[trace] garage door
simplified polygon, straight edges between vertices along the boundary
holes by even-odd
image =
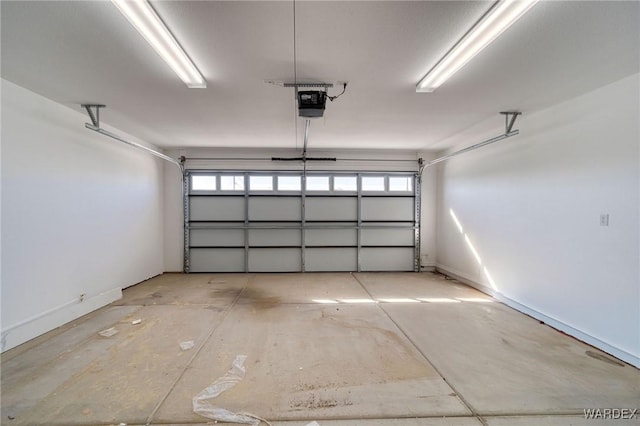
[[[185,272],[290,272],[323,271],[415,271],[418,267],[419,187],[414,173],[334,173],[236,172],[220,172],[189,170],[185,174]]]

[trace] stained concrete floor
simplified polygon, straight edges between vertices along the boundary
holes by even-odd
[[[277,425],[302,426],[315,419],[322,426],[382,425],[405,426],[595,425],[612,424],[610,420],[585,420],[584,408],[640,408],[640,371],[510,308],[465,285],[433,273],[328,273],[324,274],[165,274],[125,290],[123,299],[12,350],[2,354],[1,425],[97,425],[125,423],[129,425],[194,425],[212,422],[192,412],[192,397],[228,371],[236,355],[247,355],[245,379],[213,401],[216,405],[235,412],[251,412]],[[96,333],[114,326],[119,333],[107,338]],[[195,346],[184,352],[178,344],[193,339]],[[640,424],[640,418],[618,421],[614,424]]]

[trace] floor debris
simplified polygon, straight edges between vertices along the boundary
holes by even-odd
[[[258,426],[261,422],[270,423],[263,419],[250,413],[234,413],[223,408],[213,406],[209,400],[214,399],[225,391],[231,389],[245,377],[245,371],[244,363],[247,357],[246,355],[237,355],[232,364],[232,368],[223,376],[214,381],[211,385],[204,389],[192,399],[193,409],[194,413],[213,420],[235,423],[249,424],[253,426]]]
[[[118,331],[115,327],[111,327],[111,328],[106,329],[98,333],[100,336],[107,337],[107,338],[112,336],[118,333]]]
[[[194,341],[186,341],[180,343],[180,348],[184,351],[186,351],[192,349],[194,346]]]
[[[136,319],[132,321],[131,324],[133,325],[137,325],[141,323],[143,321],[140,319]]]

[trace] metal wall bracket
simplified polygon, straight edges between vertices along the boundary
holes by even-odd
[[[105,107],[105,105],[93,104],[82,104],[81,106],[85,108],[93,124],[85,123],[85,127],[96,132],[138,149],[144,151],[174,164],[180,168],[182,174],[184,174],[184,165],[183,163],[160,152],[136,142],[129,141],[119,136],[100,127],[99,118],[99,109]],[[95,115],[92,109],[95,108]]]
[[[511,111],[509,112],[501,112],[499,113],[505,115],[505,133],[503,134],[468,147],[434,159],[425,163],[420,167],[420,174],[423,174],[424,169],[438,163],[449,159],[453,157],[482,147],[502,140],[519,134],[519,130],[513,130],[513,126],[518,115],[523,113],[516,111]]]
[[[426,166],[427,165],[424,159],[423,158],[419,158],[418,161],[418,168],[417,179],[421,182],[423,170]]]
[[[100,108],[102,108],[106,107],[106,105],[100,104],[81,104],[81,106],[85,108],[92,122],[93,126],[98,127],[100,127],[99,116]],[[92,109],[93,108],[95,108],[95,114]]]
[[[505,134],[507,134],[511,132],[517,117],[522,114],[521,112],[513,111],[505,111],[499,113],[505,115]]]

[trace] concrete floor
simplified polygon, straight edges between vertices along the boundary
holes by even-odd
[[[165,274],[125,290],[123,299],[2,355],[2,425],[55,425],[152,424],[193,425],[213,422],[192,413],[192,397],[228,371],[236,355],[247,355],[245,378],[238,385],[215,399],[215,405],[237,412],[249,412],[271,421],[275,425],[301,426],[315,419],[322,426],[380,425],[409,426],[589,425],[612,424],[611,420],[585,420],[584,408],[640,408],[640,371],[501,304],[472,288],[432,273],[331,273],[323,274]],[[105,339],[97,332],[115,326],[119,332]],[[196,345],[184,352],[178,344],[192,339]],[[617,420],[615,425],[640,424],[640,416],[634,420]]]

